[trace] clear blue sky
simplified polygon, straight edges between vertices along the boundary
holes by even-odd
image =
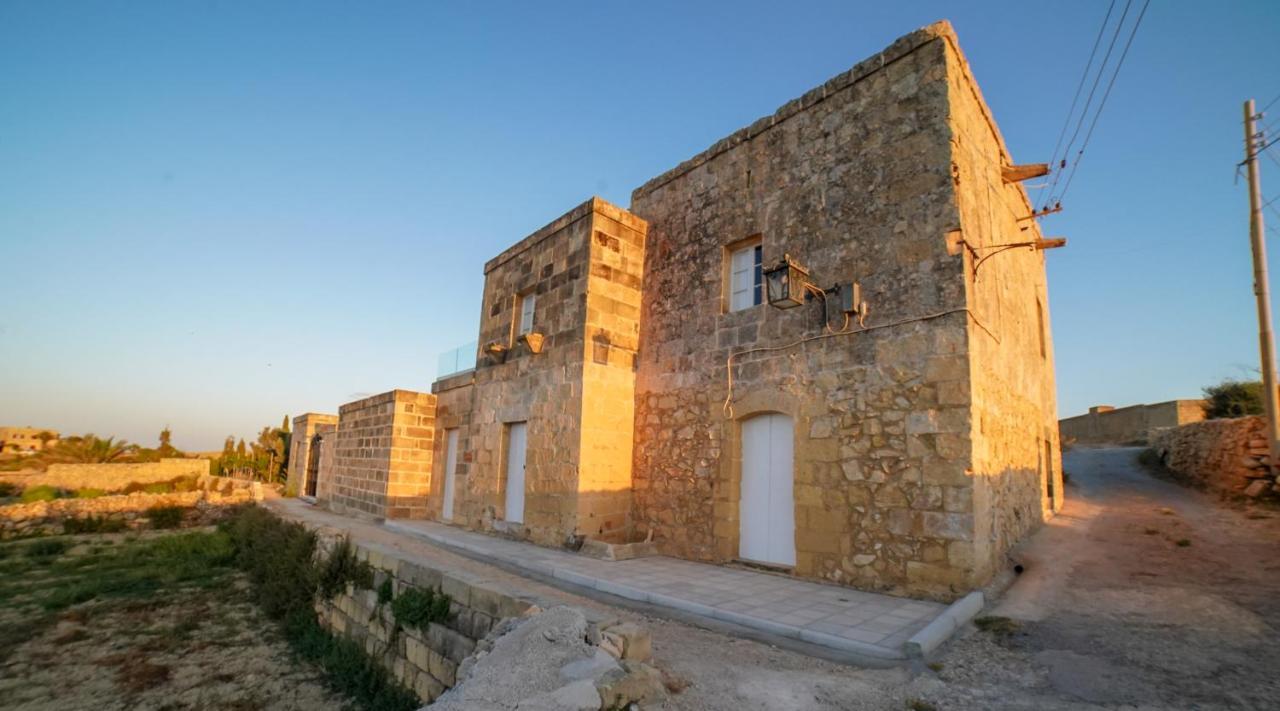
[[[286,413],[330,411],[359,394],[430,387],[438,353],[475,337],[484,260],[594,193],[625,207],[633,188],[923,24],[950,18],[1017,161],[1047,161],[1108,1],[1036,3],[671,2],[495,3],[56,2],[3,0],[0,17],[0,424],[45,426],[151,442],[166,423],[184,449],[217,448],[225,435],[247,436]],[[1231,178],[1242,151],[1241,100],[1280,95],[1280,3],[1153,2],[1061,215],[1044,220],[1048,233],[1070,237],[1069,248],[1050,253],[1050,293],[1062,416],[1098,403],[1125,404],[1197,395],[1202,384],[1247,373],[1257,359],[1244,192]],[[1280,168],[1264,161],[1264,193],[1280,196]]]

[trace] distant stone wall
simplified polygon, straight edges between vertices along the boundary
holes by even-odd
[[[25,487],[44,485],[66,490],[97,489],[110,492],[122,490],[131,484],[147,484],[172,481],[181,478],[208,475],[210,471],[210,459],[165,458],[157,462],[134,463],[80,464],[54,464],[49,466],[47,471],[0,477],[0,481],[10,481]]]
[[[1204,420],[1203,401],[1187,399],[1151,404],[1142,404],[1119,408],[1107,406],[1096,406],[1084,415],[1059,420],[1060,435],[1064,440],[1091,444],[1125,444],[1137,442],[1147,442],[1151,431],[1157,428],[1173,427]]]
[[[330,465],[320,473],[318,498],[336,512],[379,518],[426,518],[428,497],[430,492],[435,420],[435,396],[429,393],[395,390],[340,406],[333,457],[326,457],[327,450],[322,450],[322,461],[330,458]]]
[[[239,506],[262,498],[261,483],[206,476],[203,487],[194,491],[159,494],[138,493],[84,499],[72,498],[0,506],[0,539],[42,534],[59,534],[65,531],[67,521],[93,519],[122,522],[124,528],[131,530],[153,527],[148,512],[157,507],[176,507],[184,509],[181,528],[211,525],[223,519]]]
[[[1259,416],[1209,420],[1153,431],[1150,446],[1167,469],[1218,492],[1255,497],[1280,495],[1280,483],[1273,479],[1267,464],[1269,457],[1265,419]]]

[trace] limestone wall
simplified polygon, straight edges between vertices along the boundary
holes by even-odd
[[[1202,400],[1176,400],[1153,404],[1142,404],[1119,408],[1098,405],[1083,415],[1059,420],[1059,433],[1064,440],[1081,443],[1104,444],[1115,444],[1146,443],[1153,429],[1201,421],[1205,419]]]
[[[160,494],[137,493],[84,499],[70,498],[0,506],[0,538],[41,534],[62,534],[68,521],[93,519],[118,523],[126,529],[133,530],[152,527],[148,512],[157,507],[176,507],[184,509],[182,527],[210,526],[231,514],[237,507],[262,498],[262,484],[204,475],[199,490]]]
[[[210,459],[165,458],[157,462],[134,463],[80,464],[51,464],[45,472],[28,472],[14,476],[0,476],[0,481],[11,481],[26,487],[46,485],[65,490],[98,489],[109,492],[122,490],[132,484],[144,484],[168,482],[181,478],[202,476],[210,474]]]
[[[967,383],[956,382],[957,396],[970,398],[969,432],[971,501],[956,500],[947,507],[958,528],[971,529],[972,547],[949,544],[946,559],[917,567],[919,577],[959,585],[983,581],[1005,564],[1006,551],[1063,504],[1062,474],[1058,436],[1052,343],[1044,252],[1022,248],[996,253],[997,245],[1034,241],[1042,237],[1037,222],[1029,218],[1033,207],[1020,184],[1003,182],[1002,167],[1014,164],[952,34],[943,34],[950,101],[951,159],[959,233],[965,243],[956,258],[962,261],[970,315],[966,340],[968,355]]]
[[[404,555],[374,544],[357,544],[357,555],[371,564],[375,571],[375,586],[369,590],[350,587],[329,601],[317,601],[317,613],[322,624],[331,631],[363,644],[366,652],[394,674],[400,682],[417,693],[423,702],[429,703],[455,684],[458,667],[474,650],[478,641],[503,619],[522,615],[536,607],[517,593],[463,572],[444,570],[406,559]],[[441,590],[452,599],[449,618],[443,623],[430,623],[426,630],[403,626],[399,629],[388,605],[379,605],[377,590],[388,577],[392,582],[394,595],[398,596],[410,588]]]
[[[633,364],[638,336],[639,294],[643,262],[644,222],[594,197],[516,244],[487,264],[479,343],[498,343],[508,349],[501,358],[482,355],[474,372],[444,379],[433,388],[441,399],[437,473],[443,476],[446,429],[459,428],[460,450],[453,521],[473,528],[495,530],[548,545],[562,545],[578,535],[625,537],[629,522]],[[527,422],[524,521],[514,524],[505,509],[507,446],[510,425]],[[520,300],[531,293],[535,299],[533,331],[544,339],[538,353],[515,337]]]
[[[1273,478],[1268,465],[1269,455],[1265,419],[1259,415],[1239,418],[1206,420],[1152,431],[1150,445],[1166,468],[1212,490],[1231,495],[1246,495],[1254,498],[1262,496],[1274,497],[1280,493],[1280,482]]]
[[[640,315],[644,261],[645,225],[634,217],[620,213],[599,212],[595,216],[590,251],[590,263],[586,302],[585,349],[582,383],[581,439],[577,483],[576,533],[598,539],[619,542],[635,537],[630,522],[634,431],[635,365],[640,333]]]
[[[918,566],[948,561],[951,546],[968,549],[972,530],[969,455],[970,402],[964,264],[945,250],[945,234],[958,223],[953,194],[947,43],[939,26],[918,31],[634,192],[632,211],[649,222],[640,349],[636,376],[635,515],[670,555],[724,561],[739,555],[740,432],[744,419],[776,411],[794,418],[796,573],[862,587],[950,597],[974,582],[963,573],[940,580]],[[813,340],[824,333],[821,301],[785,311],[763,305],[725,314],[721,299],[726,246],[761,234],[765,265],[787,253],[809,267],[819,287],[858,280],[871,309],[865,331]],[[725,411],[727,360],[735,352],[732,412]],[[838,310],[827,310],[834,330],[843,326]]]
[[[331,462],[321,473],[318,498],[335,511],[376,518],[426,518],[431,483],[432,456],[435,434],[435,396],[427,393],[395,390],[343,405],[340,409],[332,457],[321,456]]]

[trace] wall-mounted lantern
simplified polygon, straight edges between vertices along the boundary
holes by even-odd
[[[782,260],[765,270],[763,274],[765,281],[767,301],[772,306],[783,309],[804,305],[809,282],[809,271],[790,258],[789,254],[784,254]]]

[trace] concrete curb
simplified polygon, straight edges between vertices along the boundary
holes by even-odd
[[[985,605],[985,597],[981,591],[974,591],[951,604],[944,612],[910,638],[904,645],[904,650],[909,658],[922,658],[937,648],[951,637],[955,631],[975,617]]]
[[[636,601],[680,611],[712,620],[716,620],[833,649],[888,661],[910,658],[907,646],[895,649],[803,628],[745,614],[733,612],[709,605],[598,578],[558,566],[537,564],[532,561],[498,555],[479,546],[390,520],[382,524],[387,529],[425,540],[445,548],[491,562],[496,561],[566,583]],[[968,616],[953,624],[949,622],[937,641],[928,648],[934,648],[948,637],[954,629],[972,617],[983,605],[981,593],[973,593],[943,611],[942,618],[936,619],[915,637],[919,637],[940,622],[944,622],[956,607],[974,595],[978,595],[977,605]]]

